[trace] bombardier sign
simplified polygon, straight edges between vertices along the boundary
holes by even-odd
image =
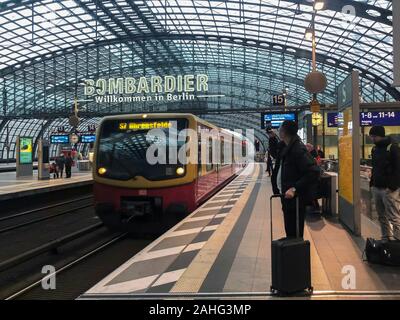
[[[171,76],[173,75],[143,77],[133,78],[135,77],[99,79],[85,79],[84,94],[89,97],[93,97],[95,102],[99,103],[106,102],[123,102],[160,101],[166,100],[170,101],[185,100],[194,100],[197,93],[204,93],[208,91],[208,76],[204,74],[196,75],[183,75]]]

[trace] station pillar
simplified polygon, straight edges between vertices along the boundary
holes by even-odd
[[[50,145],[48,141],[41,139],[40,138],[38,145],[38,179],[41,180],[45,180],[50,179],[50,160],[49,151]]]

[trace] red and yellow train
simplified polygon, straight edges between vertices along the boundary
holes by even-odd
[[[108,227],[136,231],[168,228],[193,210],[206,200],[239,173],[245,165],[244,158],[236,156],[234,151],[246,147],[246,141],[241,135],[215,126],[191,114],[166,114],[121,115],[105,117],[101,122],[98,129],[93,162],[94,192],[96,213]],[[154,156],[176,160],[152,164],[148,160],[148,151],[156,146],[161,148],[154,152]],[[183,155],[186,161],[182,161],[182,157],[173,156],[170,147],[178,149],[185,147]],[[192,136],[187,135],[184,142],[177,138],[180,131],[191,128]],[[165,133],[165,138],[158,136],[151,137],[151,129],[159,129]],[[231,150],[233,161],[227,161],[226,150]],[[205,144],[201,134],[208,134]],[[188,161],[193,158],[191,152],[197,153],[194,161]],[[218,153],[214,150],[217,141]]]

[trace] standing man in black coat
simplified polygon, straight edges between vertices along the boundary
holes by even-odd
[[[269,126],[266,130],[266,132],[268,136],[268,150],[269,154],[272,158],[276,160],[278,152],[278,148],[279,140],[273,129],[270,127]]]
[[[400,147],[390,137],[386,137],[385,128],[381,126],[375,126],[371,128],[369,135],[375,145],[372,151],[372,172],[370,184],[381,227],[382,237],[385,241],[394,238],[400,241]]]
[[[72,157],[70,153],[69,152],[65,160],[65,164],[66,178],[71,178],[71,173],[72,169],[73,161]]]
[[[296,237],[296,202],[295,197],[299,197],[299,235],[303,238],[305,215],[305,207],[314,199],[317,192],[320,171],[315,161],[309,153],[297,134],[298,128],[297,123],[293,121],[284,121],[281,126],[279,132],[280,137],[284,144],[283,148],[278,155],[280,167],[276,166],[276,187],[280,194],[284,194],[282,201],[282,207],[284,215],[284,219],[285,229],[287,237]]]
[[[65,157],[63,153],[61,153],[59,157],[56,158],[55,162],[58,169],[59,175],[57,173],[57,179],[58,177],[63,178],[63,175],[65,163]]]

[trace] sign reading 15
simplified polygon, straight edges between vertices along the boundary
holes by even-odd
[[[284,106],[286,103],[286,97],[282,94],[280,95],[273,95],[272,99],[273,101],[273,105],[276,106]]]

